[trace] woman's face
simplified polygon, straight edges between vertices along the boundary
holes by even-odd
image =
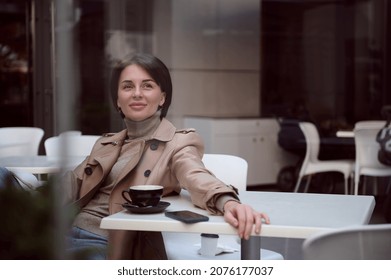
[[[143,68],[134,64],[126,67],[121,73],[119,80],[117,105],[122,111],[126,118],[135,121],[142,121],[154,115],[158,109],[158,107],[163,105],[165,101],[165,93],[161,91],[161,88]]]

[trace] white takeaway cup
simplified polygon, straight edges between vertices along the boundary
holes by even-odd
[[[218,240],[219,236],[216,234],[210,234],[202,233],[201,236],[201,243],[200,254],[206,256],[214,256],[216,255]]]

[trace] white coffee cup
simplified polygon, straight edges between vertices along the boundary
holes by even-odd
[[[200,254],[206,256],[214,256],[216,255],[218,240],[219,236],[216,234],[210,234],[202,233],[201,236],[201,243]]]

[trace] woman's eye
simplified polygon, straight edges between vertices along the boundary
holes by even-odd
[[[153,88],[153,85],[149,83],[146,83],[142,85],[142,88],[146,89],[150,89]]]
[[[132,85],[128,84],[124,84],[123,86],[123,90],[124,88],[125,90],[127,89],[131,89],[134,87]]]

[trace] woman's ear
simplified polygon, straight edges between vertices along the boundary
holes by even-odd
[[[164,102],[165,103],[166,94],[167,93],[163,92],[162,93],[161,101],[159,102],[159,106],[163,106]]]
[[[125,116],[120,107],[117,107],[117,109],[121,117],[121,118],[125,118]]]
[[[117,110],[122,118],[126,117],[125,116],[122,111],[120,105],[118,98],[117,99]]]

